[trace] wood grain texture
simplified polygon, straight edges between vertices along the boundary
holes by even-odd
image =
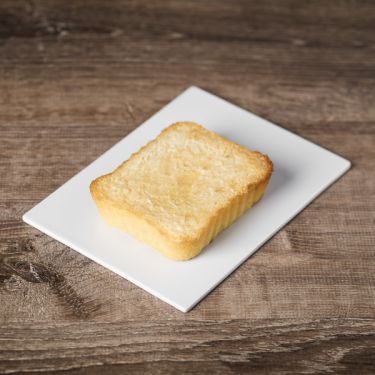
[[[146,370],[155,373],[176,373],[179,369],[185,373],[205,372],[210,373],[250,373],[261,374],[275,367],[282,373],[291,373],[295,372],[310,374],[314,368],[333,373],[346,374],[357,373],[358,365],[361,364],[361,374],[370,374],[374,369],[372,361],[375,351],[375,334],[368,333],[375,329],[375,321],[366,319],[351,319],[343,320],[329,319],[331,320],[307,321],[299,320],[292,322],[273,320],[190,321],[182,322],[174,320],[146,322],[130,321],[125,325],[121,323],[73,323],[58,326],[47,324],[16,324],[10,329],[0,328],[0,332],[3,337],[0,369],[19,370],[20,364],[32,371],[49,370],[73,370],[72,373],[126,373],[130,371]],[[24,348],[22,355],[15,348],[17,344]],[[26,339],[24,333],[26,329],[28,333]],[[53,340],[53,346],[47,339]],[[64,358],[59,357],[64,353]]]
[[[0,7],[0,373],[70,373],[75,374],[136,373],[375,374],[375,120],[375,3],[370,1],[196,1],[122,1],[2,0]],[[25,224],[21,220],[22,214],[88,164],[186,88],[193,84],[209,90],[351,160],[354,167],[266,244],[190,313],[181,313],[123,279]]]

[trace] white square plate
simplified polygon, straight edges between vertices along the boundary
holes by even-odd
[[[118,143],[23,216],[24,221],[43,232],[118,274],[183,312],[187,312],[232,272],[274,234],[331,184],[350,168],[349,161],[257,116],[196,87],[190,87],[170,103]],[[156,251],[140,243],[121,231],[108,226],[101,220],[89,192],[90,182],[97,177],[111,171],[157,135],[171,123],[184,120],[194,121],[223,136],[252,150],[257,150],[269,155],[274,164],[274,172],[263,199],[220,235],[197,258],[184,262],[178,262],[167,259]]]

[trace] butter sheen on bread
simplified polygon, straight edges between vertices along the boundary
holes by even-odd
[[[113,172],[98,178],[91,183],[90,191],[104,221],[109,224],[125,231],[137,239],[159,250],[166,256],[175,260],[186,260],[198,255],[207,244],[261,198],[272,173],[272,163],[268,157],[256,151],[250,151],[192,122],[179,122],[168,127],[156,138],[130,157]]]

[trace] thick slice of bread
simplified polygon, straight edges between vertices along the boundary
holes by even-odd
[[[229,141],[197,124],[189,122],[180,122],[167,127],[159,136],[133,155],[113,172],[98,178],[91,183],[90,190],[101,215],[106,222],[127,232],[139,240],[159,250],[168,257],[177,260],[186,260],[195,256],[221,231],[232,223],[247,209],[261,198],[272,173],[272,163],[268,157],[258,152],[250,151],[234,143]]]

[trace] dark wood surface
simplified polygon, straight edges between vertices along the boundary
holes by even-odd
[[[130,373],[375,374],[375,3],[371,1],[108,1],[30,1],[1,0],[0,9],[0,372],[70,372],[74,374]],[[353,168],[266,244],[191,312],[183,314],[125,280],[23,223],[22,214],[70,178],[192,83],[211,91],[351,160]]]

